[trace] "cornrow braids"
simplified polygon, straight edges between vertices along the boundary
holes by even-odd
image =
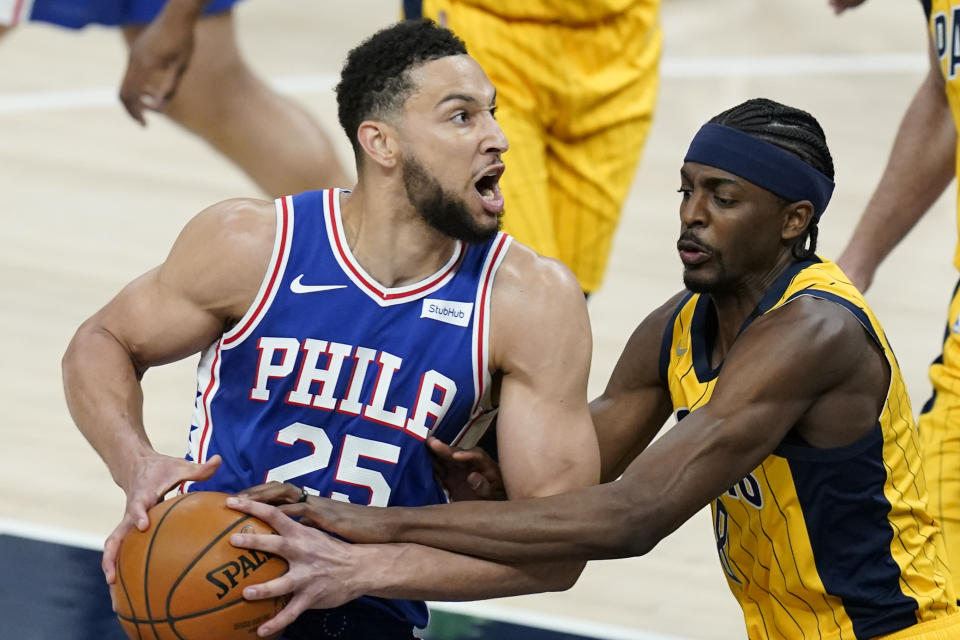
[[[727,126],[772,144],[794,155],[832,180],[834,176],[834,165],[822,128],[815,118],[808,112],[764,98],[752,99],[725,111],[711,119],[710,123]],[[812,220],[806,231],[792,247],[794,257],[800,260],[808,259],[814,256],[818,237],[818,224]]]

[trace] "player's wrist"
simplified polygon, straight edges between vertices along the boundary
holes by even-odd
[[[382,545],[348,544],[346,548],[346,558],[345,563],[348,569],[343,584],[344,589],[350,594],[348,599],[352,600],[365,595],[377,595],[392,587],[391,572],[383,570],[391,564],[389,557],[385,557],[386,548]]]

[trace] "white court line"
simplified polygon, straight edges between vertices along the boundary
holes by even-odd
[[[684,638],[589,621],[578,618],[565,617],[518,610],[489,603],[429,602],[429,608],[436,610],[568,633],[603,638],[607,640],[689,640]],[[0,518],[0,533],[18,537],[99,551],[103,550],[103,539],[91,534],[4,518]]]
[[[929,63],[923,54],[844,54],[840,55],[729,56],[679,57],[665,56],[661,64],[662,78],[722,78],[852,74],[919,73],[925,71]],[[0,93],[0,115],[63,110],[94,107],[119,107],[118,87],[70,90]],[[338,79],[334,74],[314,74],[301,76],[284,76],[272,82],[280,91],[296,95],[331,93]]]

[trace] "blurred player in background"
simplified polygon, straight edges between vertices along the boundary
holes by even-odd
[[[348,178],[325,131],[304,108],[273,90],[252,72],[237,47],[233,6],[239,0],[155,0],[134,0],[122,3],[103,0],[0,0],[0,35],[14,25],[27,20],[41,21],[76,29],[92,24],[119,26],[131,51],[129,65],[121,90],[121,98],[130,115],[145,125],[144,109],[158,110],[199,136],[237,165],[267,194],[280,196],[322,186],[348,185]]]
[[[879,265],[943,193],[957,173],[957,128],[960,118],[960,0],[922,0],[929,34],[929,70],[902,119],[886,168],[848,244],[837,263],[863,292],[870,287]],[[923,446],[931,511],[941,525],[952,566],[960,570],[960,289],[959,285],[954,291],[949,305],[942,352],[933,362],[929,371],[934,393],[921,410],[918,426]],[[863,1],[834,0],[833,5],[838,13]],[[954,265],[960,269],[960,250],[959,246],[954,256]]]
[[[509,170],[501,184],[507,204],[503,229],[544,256],[559,258],[572,269],[587,295],[601,286],[621,212],[651,123],[656,98],[662,35],[659,26],[659,0],[588,0],[581,2],[546,0],[423,0],[405,0],[403,4],[407,18],[428,17],[451,29],[464,40],[471,55],[482,65],[498,92],[498,119],[512,146]]]

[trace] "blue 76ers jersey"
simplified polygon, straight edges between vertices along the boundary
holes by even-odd
[[[491,290],[496,272],[512,239],[501,232],[484,244],[457,243],[451,258],[439,271],[418,283],[391,289],[382,287],[362,269],[346,243],[339,207],[340,190],[331,189],[278,199],[275,247],[258,296],[244,317],[202,354],[187,459],[202,462],[219,453],[224,460],[211,480],[191,484],[189,489],[234,492],[268,481],[290,482],[318,495],[359,504],[417,506],[445,501],[443,489],[435,479],[424,439],[431,434],[450,444],[473,445],[494,415],[489,402],[488,344]],[[366,599],[419,626],[426,623],[423,604]]]

